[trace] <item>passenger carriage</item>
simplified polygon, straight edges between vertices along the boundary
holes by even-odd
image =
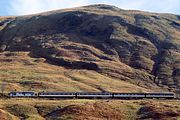
[[[77,98],[112,98],[112,93],[104,92],[78,92],[77,94]]]
[[[145,98],[145,93],[113,93],[113,98],[118,99],[140,99]]]
[[[161,99],[159,98],[168,99],[173,99],[175,96],[173,92],[166,92],[162,93],[146,93],[146,98],[156,98]]]
[[[54,98],[75,98],[76,97],[76,93],[74,92],[39,92],[38,95],[39,97],[43,97]]]

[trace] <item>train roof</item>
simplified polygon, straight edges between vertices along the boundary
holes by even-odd
[[[146,93],[153,94],[175,94],[172,92],[148,92]]]
[[[48,92],[42,91],[44,92],[38,92],[41,93],[78,93],[76,92]]]
[[[36,93],[33,91],[12,91],[9,93]]]

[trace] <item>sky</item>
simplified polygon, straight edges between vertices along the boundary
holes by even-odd
[[[165,13],[171,13],[180,15],[180,0],[0,0],[0,16],[20,15],[25,15],[38,13],[47,11],[61,9],[75,7],[93,4],[105,4],[114,5],[122,9],[133,10],[140,10],[152,12]]]

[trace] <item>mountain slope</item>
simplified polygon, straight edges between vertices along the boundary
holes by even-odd
[[[133,84],[148,89],[152,89],[156,88],[159,89],[159,86],[166,86],[176,88],[180,87],[180,16],[169,14],[161,14],[138,11],[126,11],[113,6],[105,5],[93,5],[76,8],[54,11],[45,13],[27,16],[23,16],[12,18],[10,22],[3,27],[0,33],[0,49],[3,56],[6,51],[15,52],[29,52],[28,57],[35,59],[42,58],[45,64],[50,65],[60,66],[68,71],[78,71],[76,74],[70,74],[70,72],[68,77],[73,80],[75,76],[80,74],[84,70],[88,72],[87,77],[89,73],[93,72],[95,76],[102,75],[100,79],[104,78],[102,76],[121,81],[123,80],[129,84]],[[89,85],[96,81],[89,82],[85,75],[84,77],[87,79],[82,81]],[[76,77],[76,81],[81,81],[81,77]],[[115,85],[111,82],[106,84],[110,86]],[[98,90],[104,91],[104,89],[108,91],[106,87]],[[60,83],[51,85],[51,86],[60,85]],[[104,81],[108,81],[106,78]]]

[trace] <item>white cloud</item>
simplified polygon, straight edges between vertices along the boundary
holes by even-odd
[[[178,0],[118,0],[120,1],[114,0],[115,1],[117,2],[114,5],[116,4],[118,7],[125,9],[141,10],[142,10],[154,12],[171,12],[173,13],[177,11],[180,7],[180,1]]]
[[[101,3],[113,5],[117,6],[120,8],[125,9],[142,10],[154,12],[165,12],[178,13],[176,12],[180,11],[180,1],[178,0],[8,0],[10,4],[9,3],[8,12],[11,15],[24,15],[37,13],[46,11],[58,9],[75,7],[80,6],[91,4],[97,4]]]
[[[10,7],[9,5],[8,12],[9,14],[22,15],[32,14],[46,11],[58,9],[74,7],[85,5],[87,4],[88,0],[78,0],[74,1],[68,0],[11,0],[10,3]]]

